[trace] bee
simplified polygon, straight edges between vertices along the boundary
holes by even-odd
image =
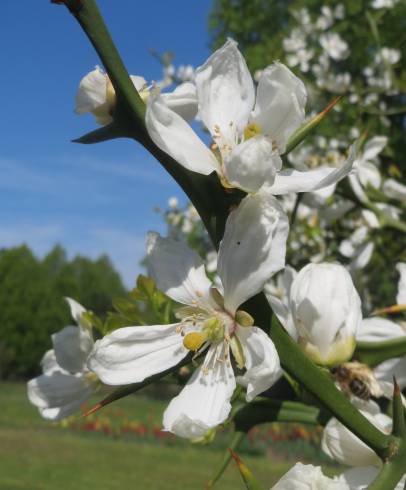
[[[371,369],[366,365],[355,361],[353,362],[348,362],[335,367],[331,371],[332,375],[342,391],[347,397],[351,397],[353,395],[363,400],[367,401],[372,397],[379,397],[383,395],[382,390]]]

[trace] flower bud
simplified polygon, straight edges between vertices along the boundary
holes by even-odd
[[[300,271],[294,281],[291,288],[290,305],[293,323],[298,333],[298,343],[307,355],[316,363],[328,366],[345,362],[351,357],[355,348],[355,335],[362,320],[361,305],[359,295],[355,289],[350,275],[343,266],[336,264],[322,263],[320,264],[309,264]]]

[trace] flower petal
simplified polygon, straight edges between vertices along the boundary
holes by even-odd
[[[270,388],[280,377],[282,373],[280,365],[279,357],[273,342],[267,334],[257,327],[238,327],[237,332],[237,336],[243,348],[246,364],[245,363],[246,371],[242,378],[242,384],[247,387],[247,391],[246,398],[248,402],[252,401],[256,396]]]
[[[379,317],[370,317],[362,320],[356,336],[356,341],[373,342],[381,342],[401,337],[406,335],[406,333],[400,325],[387,319]]]
[[[302,81],[298,78],[284,65],[280,63],[274,63],[266,68],[262,73],[258,84],[256,101],[254,110],[250,119],[259,125],[262,131],[276,142],[280,152],[284,151],[288,139],[293,133],[303,122],[305,115],[304,109],[306,104],[307,96],[306,89]]]
[[[385,136],[375,136],[366,142],[365,147],[364,145],[362,156],[364,160],[370,160],[374,158],[381,152],[388,142],[388,138]]]
[[[169,108],[175,112],[187,121],[194,119],[196,117],[198,106],[196,90],[196,86],[190,82],[186,82],[177,86],[173,92],[167,93],[162,93],[162,97]]]
[[[181,437],[190,438],[201,437],[210,429],[215,427],[224,421],[227,417],[231,408],[230,400],[236,385],[234,374],[230,363],[224,360],[224,343],[211,346],[206,356],[205,365],[211,366],[207,372],[203,367],[196,370],[180,394],[171,401],[164,414],[163,423],[164,430],[170,431]],[[223,362],[216,360],[219,356]]]
[[[88,361],[89,368],[105,383],[111,385],[123,385],[142,381],[150,376],[161,372],[179,363],[186,355],[188,351],[183,346],[181,333],[177,330],[178,324],[165,325],[126,327],[118,329],[96,342]]]
[[[72,414],[79,409],[82,404],[90,397],[93,392],[93,386],[85,378],[57,372],[50,374],[44,374],[29,381],[27,387],[28,397],[31,403],[38,407],[42,415],[46,418],[54,420],[58,420]]]
[[[67,326],[58,332],[52,335],[52,339],[56,361],[61,368],[71,373],[78,373],[83,371],[89,354],[93,347],[93,339],[88,331],[75,326]]]
[[[205,175],[207,175],[218,169],[219,165],[217,160],[214,155],[210,150],[201,140],[181,116],[169,108],[162,95],[151,94],[147,102],[146,117],[145,121],[148,132],[154,143],[163,151],[172,157],[181,165],[187,169]]]
[[[57,371],[61,372],[61,370],[65,374],[70,374],[61,369],[57,362],[54,349],[49,349],[44,355],[41,361],[41,367],[44,375],[45,374],[52,374],[52,373]]]
[[[196,70],[195,79],[199,104],[199,115],[207,128],[213,136],[216,132],[215,128],[218,127],[225,140],[230,144],[235,140],[235,132],[241,133],[247,123],[249,115],[254,105],[255,95],[253,81],[245,61],[239,50],[235,41],[229,39],[222,47],[213,53],[205,63]]]
[[[75,112],[79,114],[91,112],[101,106],[106,102],[106,88],[107,80],[106,76],[99,66],[96,66],[94,70],[90,72],[80,81],[79,88],[76,95],[76,105]]]
[[[150,276],[154,278],[158,288],[174,300],[180,303],[192,306],[206,306],[210,307],[213,303],[210,296],[211,281],[207,278],[202,260],[185,242],[176,240],[172,238],[165,238],[156,233],[150,232],[147,239],[147,265]]]
[[[375,164],[371,162],[366,161],[362,161],[356,168],[358,173],[358,177],[361,184],[363,186],[366,188],[369,185],[377,189],[381,186],[381,176],[379,171]]]
[[[406,304],[406,263],[398,263],[397,265],[396,263],[396,268],[400,275],[399,281],[398,284],[398,291],[396,299],[398,305],[399,304]]]
[[[229,157],[224,160],[224,170],[225,176],[229,183],[234,187],[240,188],[246,192],[255,192],[259,190],[265,182],[272,186],[277,171],[281,170],[282,161],[278,153],[273,150],[271,140],[265,136],[259,135],[243,142],[235,147]]]
[[[350,148],[350,154],[345,164],[338,168],[328,167],[322,167],[317,169],[306,171],[299,171],[292,169],[283,170],[276,175],[274,184],[266,189],[273,195],[280,195],[292,192],[305,192],[314,191],[331,185],[340,181],[351,171],[355,157],[355,144]]]
[[[86,314],[86,309],[79,303],[75,300],[69,297],[64,297],[67,302],[69,306],[72,318],[75,320],[76,324],[83,327],[84,328],[88,328],[88,323],[83,321],[82,316],[85,312]]]
[[[233,314],[242,303],[263,289],[265,283],[270,277],[285,266],[286,244],[289,228],[288,218],[277,200],[267,193],[262,191],[256,194],[246,196],[241,202],[237,209],[233,210],[227,219],[224,236],[219,248],[218,267],[218,272],[224,288],[225,307]]]
[[[397,181],[393,179],[386,179],[383,184],[383,191],[385,195],[392,199],[401,200],[399,201],[406,202],[406,186]]]
[[[336,419],[332,417],[325,427],[322,440],[322,450],[328,455],[340,463],[350,466],[357,466],[370,465],[379,466],[381,461],[374,451],[370,448]],[[380,413],[373,415],[368,412],[361,410],[361,412],[373,425],[389,434],[392,425],[391,420],[388,416]]]

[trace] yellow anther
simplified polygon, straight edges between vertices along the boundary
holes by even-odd
[[[261,128],[258,124],[254,123],[250,123],[252,124],[247,125],[244,130],[244,139],[247,140],[262,133],[262,129]]]
[[[254,322],[254,320],[252,316],[248,313],[247,312],[242,310],[238,310],[235,314],[235,320],[237,323],[243,327],[249,327],[253,326]]]
[[[207,338],[207,337],[208,336],[201,332],[191,332],[187,334],[186,334],[183,340],[183,344],[188,350],[192,351],[196,351],[203,345]]]

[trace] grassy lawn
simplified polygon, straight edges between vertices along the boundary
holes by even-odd
[[[1,383],[0,391],[0,490],[22,489],[27,490],[125,490],[129,489],[136,490],[194,490],[203,489],[213,470],[221,459],[223,453],[206,447],[194,446],[187,443],[171,447],[151,442],[117,439],[62,429],[42,420],[26,398],[24,384]],[[275,462],[265,457],[244,456],[242,457],[267,489],[293,464],[282,461]],[[139,397],[131,397],[115,403],[115,408],[133,412],[138,420],[159,420],[166,403]],[[236,490],[244,488],[237,470],[231,465],[216,488],[220,490]]]

